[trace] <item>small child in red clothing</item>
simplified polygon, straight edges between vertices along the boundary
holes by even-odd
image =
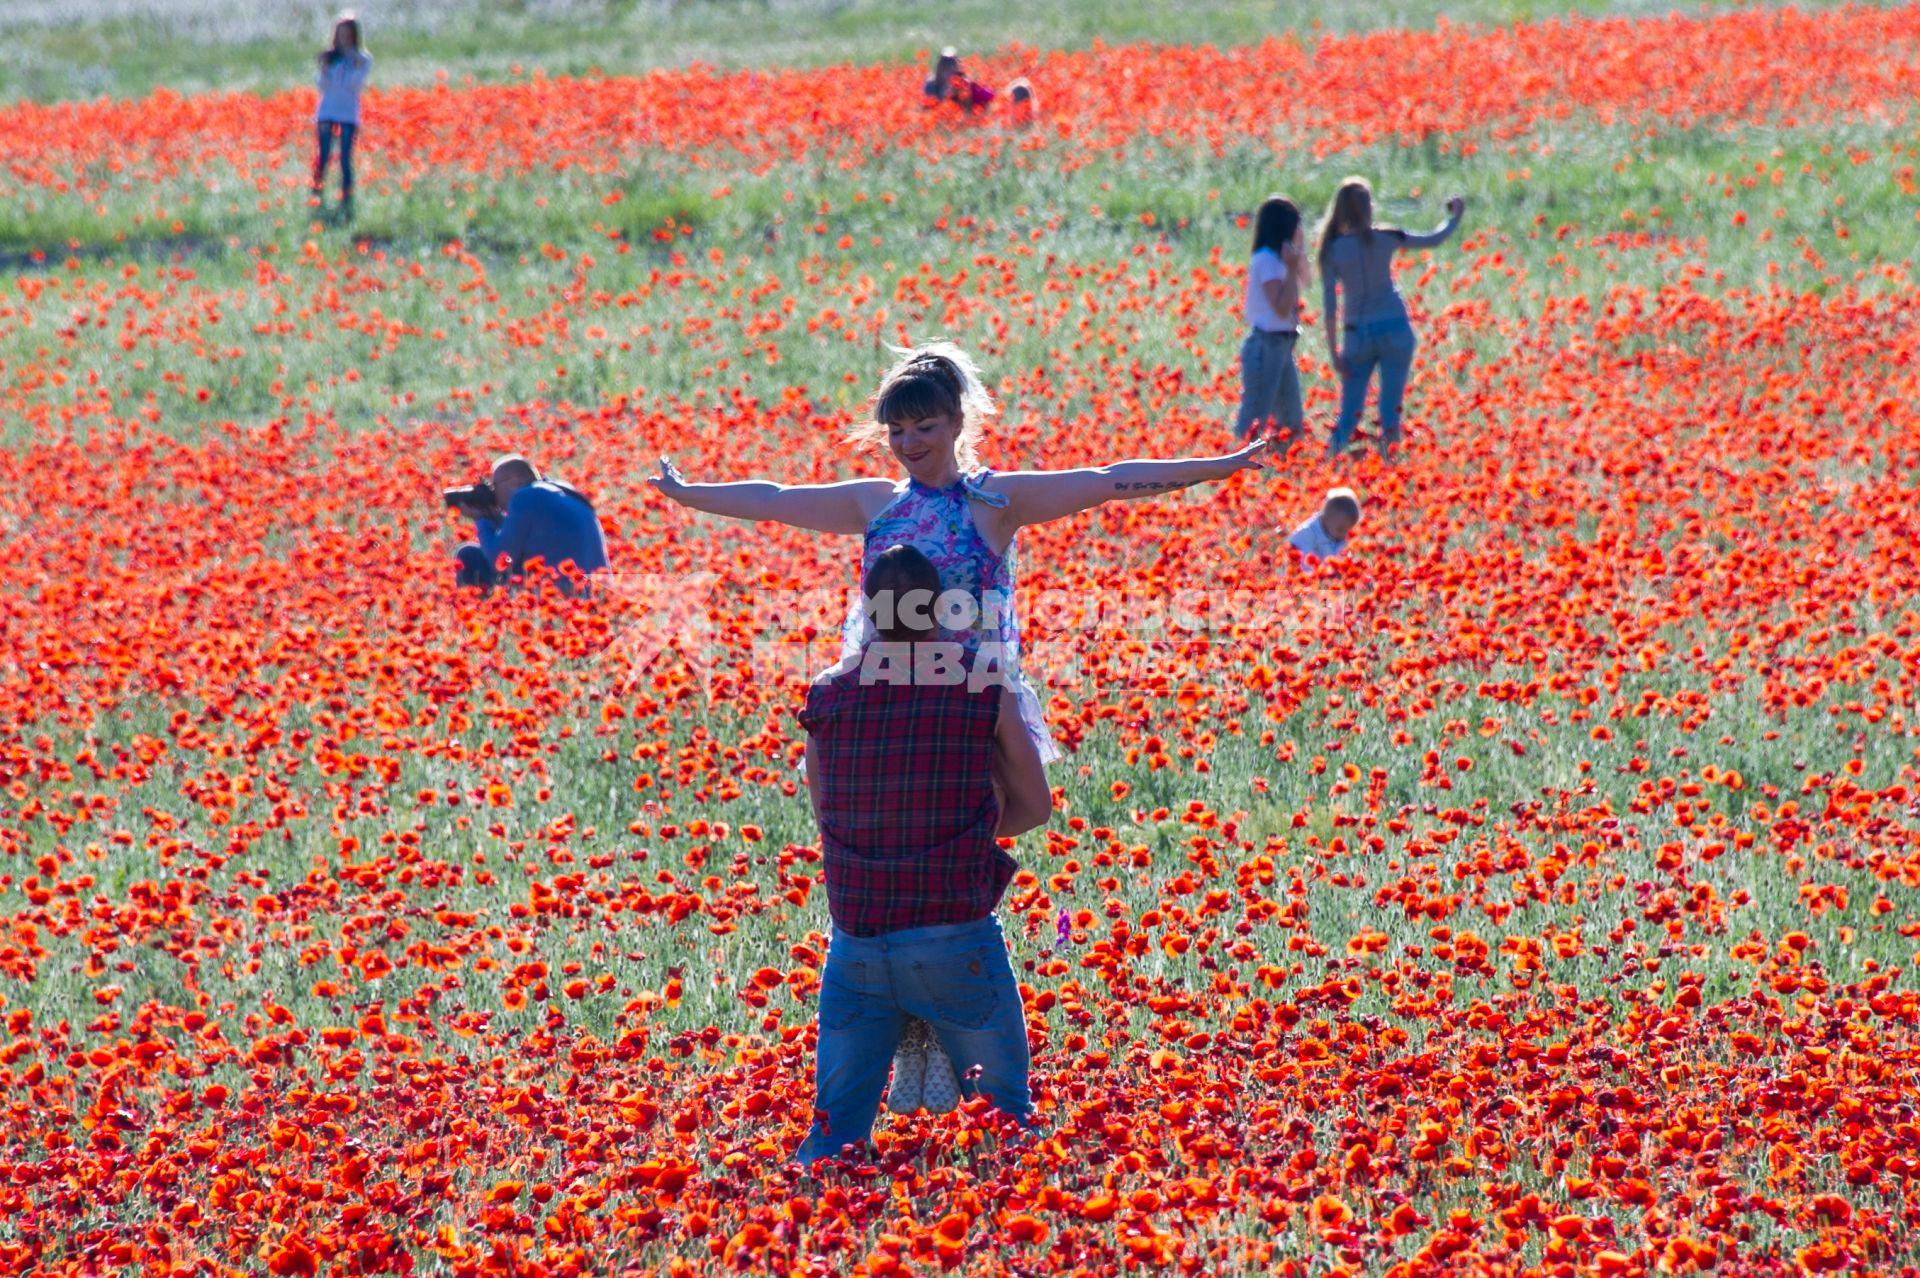
[[[934,74],[923,84],[923,93],[930,105],[946,102],[951,102],[970,112],[987,107],[994,99],[995,95],[992,89],[967,77],[961,68],[956,49],[950,46],[943,48],[935,65]]]

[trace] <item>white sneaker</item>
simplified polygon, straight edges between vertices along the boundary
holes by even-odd
[[[932,1035],[925,1021],[910,1017],[897,1047],[892,1069],[892,1078],[887,1095],[887,1110],[898,1115],[910,1115],[922,1108]]]
[[[930,1113],[943,1114],[955,1111],[960,1100],[960,1087],[952,1062],[937,1038],[929,1030],[924,1072],[923,1104]]]

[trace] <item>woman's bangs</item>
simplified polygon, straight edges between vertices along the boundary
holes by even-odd
[[[878,397],[875,408],[875,420],[884,426],[957,412],[959,407],[950,390],[932,378],[909,372],[885,387]]]

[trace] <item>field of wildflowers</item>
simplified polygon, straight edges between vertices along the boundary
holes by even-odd
[[[538,68],[555,75],[638,72],[693,63],[730,68],[900,62],[952,43],[972,53],[1015,43],[1049,49],[1149,41],[1240,46],[1286,31],[1351,33],[1386,26],[1427,27],[1440,17],[1496,25],[1580,12],[1635,16],[1669,11],[1663,0],[1396,0],[1386,8],[1312,4],[1309,0],[1187,0],[1177,7],[1151,0],[1046,0],[1013,8],[997,0],[943,0],[939,5],[904,5],[891,0],[366,0],[352,7],[371,33],[383,84],[433,82],[442,72],[487,81]],[[333,12],[304,0],[257,0],[242,7],[218,0],[0,0],[0,101],[145,96],[160,87],[193,94],[211,89],[275,89],[304,76]]]
[[[0,874],[0,1269],[24,1275],[1186,1273],[1595,1275],[1913,1272],[1920,1224],[1920,558],[1920,287],[1913,274],[1920,5],[1442,28],[1224,47],[1001,50],[982,73],[1033,77],[1045,113],[1029,130],[921,110],[915,69],[895,64],[395,88],[370,94],[358,221],[325,225],[308,201],[302,94],[11,106],[0,119]],[[1025,988],[1043,1134],[1008,1145],[984,1112],[885,1121],[872,1162],[815,1179],[782,1166],[809,1121],[810,1028],[827,921],[793,718],[802,676],[831,660],[856,548],[846,540],[686,516],[642,483],[663,450],[695,477],[828,478],[882,465],[840,445],[895,343],[947,334],[978,353],[1006,411],[986,453],[1001,468],[1220,450],[1234,403],[1246,212],[1274,188],[1317,206],[1348,170],[1373,176],[1386,216],[1425,226],[1454,189],[1471,199],[1464,238],[1401,268],[1422,338],[1401,460],[1282,458],[1269,473],[1022,533],[1024,616],[1063,760],[1051,827],[1024,840],[1004,914]],[[515,447],[596,497],[620,579],[597,601],[455,592],[440,490]],[[1303,577],[1265,530],[1303,518],[1332,481],[1360,488],[1368,514],[1346,559]],[[1336,391],[1317,326],[1302,339],[1309,422],[1324,434]]]

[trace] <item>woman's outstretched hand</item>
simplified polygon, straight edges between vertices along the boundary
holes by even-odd
[[[1270,454],[1270,441],[1262,436],[1252,440],[1242,447],[1221,459],[1228,464],[1227,474],[1247,469],[1262,469]]]
[[[677,503],[684,502],[684,492],[688,486],[681,473],[666,454],[659,458],[659,472],[647,480],[648,484],[665,497]]]

